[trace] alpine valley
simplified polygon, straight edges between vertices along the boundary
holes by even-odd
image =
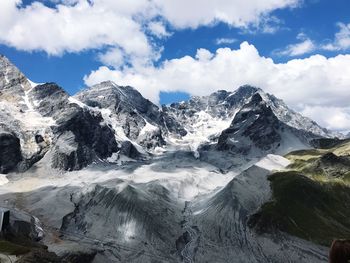
[[[10,210],[10,225],[2,232],[0,242],[0,260],[7,262],[249,262],[327,262],[328,247],[333,238],[350,236],[350,142],[341,135],[323,128],[313,121],[292,110],[281,100],[259,88],[246,85],[232,91],[221,90],[204,97],[193,97],[187,101],[159,107],[143,97],[136,89],[107,81],[85,89],[73,96],[54,83],[35,84],[28,79],[5,57],[0,56],[0,208]]]

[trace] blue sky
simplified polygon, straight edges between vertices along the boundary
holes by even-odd
[[[268,0],[263,3],[258,0],[233,1],[227,0],[214,1],[180,0],[176,2],[155,0],[150,1],[140,0],[119,1],[103,0],[88,1],[84,0],[57,0],[35,1],[1,0],[0,5],[0,52],[6,56],[34,82],[56,82],[72,94],[89,85],[108,79],[114,80],[117,84],[134,86],[145,96],[156,103],[165,104],[185,99],[190,95],[204,95],[219,89],[233,90],[243,83],[257,85],[283,99],[293,108],[316,120],[326,127],[343,131],[350,130],[350,110],[345,102],[350,96],[348,79],[334,73],[349,63],[350,35],[350,4],[348,0]],[[320,108],[332,112],[324,118],[318,117]],[[324,77],[324,72],[333,72],[328,76]],[[320,89],[320,84],[327,86]],[[320,81],[320,76],[326,80]]]

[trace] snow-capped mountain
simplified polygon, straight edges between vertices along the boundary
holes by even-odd
[[[107,81],[85,89],[73,96],[54,83],[36,84],[28,80],[6,57],[0,56],[0,206],[11,206],[14,210],[22,209],[43,223],[45,237],[42,242],[59,256],[90,254],[98,262],[269,262],[272,257],[278,262],[287,257],[293,262],[324,262],[326,249],[284,233],[261,236],[247,226],[248,217],[272,196],[268,176],[274,169],[284,169],[290,162],[281,155],[293,150],[308,149],[314,146],[313,139],[330,138],[334,135],[311,120],[288,108],[284,102],[256,87],[243,86],[232,92],[221,90],[207,96],[193,97],[187,101],[159,107],[143,97],[136,89]]]
[[[284,154],[298,148],[309,148],[308,144],[310,140],[318,137],[318,135],[305,130],[300,130],[288,125],[277,117],[268,102],[264,100],[262,96],[257,91],[251,98],[249,102],[240,109],[234,118],[229,128],[225,129],[220,136],[216,147],[221,151],[231,151],[237,154],[248,155],[257,155],[258,157],[267,153],[277,153]]]
[[[200,156],[198,149],[217,143],[217,150],[232,150],[233,142],[239,137],[241,154],[245,153],[244,147],[250,147],[254,136],[259,139],[257,147],[261,152],[260,157],[267,153],[284,150],[308,147],[310,138],[333,136],[330,132],[322,128],[312,121],[291,110],[280,100],[269,94],[264,93],[261,89],[245,85],[232,93],[222,90],[205,97],[194,97],[186,102],[176,103],[160,108],[145,98],[136,90],[130,86],[122,87],[108,81],[83,90],[71,98],[62,88],[53,83],[36,85],[28,79],[4,57],[1,57],[0,71],[1,81],[1,122],[4,140],[8,141],[10,147],[14,152],[19,151],[16,139],[20,139],[21,155],[14,159],[13,164],[7,164],[6,171],[11,169],[26,170],[46,155],[45,162],[49,161],[52,167],[67,170],[81,169],[95,160],[117,160],[122,155],[135,159],[148,156],[161,148],[174,147],[195,152],[196,158]],[[260,113],[269,115],[255,120],[257,127],[255,133],[247,123],[261,110],[255,100],[259,97],[267,110]],[[269,129],[276,126],[279,121],[279,130],[286,130],[285,134],[269,133]],[[258,138],[262,130],[266,133],[266,142]],[[229,135],[232,130],[235,136]],[[244,115],[243,110],[249,113]],[[279,144],[278,147],[271,144]]]

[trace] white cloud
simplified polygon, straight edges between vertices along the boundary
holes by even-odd
[[[209,25],[219,21],[223,22],[236,27],[246,27],[251,24],[255,24],[258,25],[262,18],[266,18],[267,14],[274,10],[289,7],[296,7],[301,2],[298,0],[247,0],[243,1],[239,0],[218,0],[214,1],[192,0],[153,0],[159,7],[164,17],[174,26],[178,28],[186,28],[188,27],[195,28],[201,25]]]
[[[219,21],[223,22],[235,27],[259,26],[262,20],[264,24],[269,13],[277,9],[297,6],[300,0],[247,0],[243,2],[239,0],[221,0],[217,1],[189,0],[117,0],[57,0],[35,1],[28,5],[22,5],[22,0],[0,0],[0,43],[26,51],[44,51],[51,55],[60,55],[66,52],[80,52],[85,50],[109,47],[107,56],[101,56],[102,60],[113,65],[120,57],[127,58],[128,62],[149,63],[158,57],[157,53],[161,47],[157,47],[145,33],[150,32],[158,37],[166,37],[170,34],[164,25],[159,19],[169,24],[170,28],[194,28],[204,25],[210,25]],[[111,64],[110,51],[111,49],[117,56]],[[52,2],[54,7],[45,6],[42,2]],[[116,49],[122,52],[123,56],[116,53]]]
[[[201,48],[202,49],[198,49],[195,57],[198,61],[207,61],[211,60],[214,56],[214,54],[213,54],[209,51],[205,49]]]
[[[335,36],[334,40],[330,43],[326,44],[322,46],[323,49],[333,51],[346,50],[350,48],[350,24],[339,23],[337,24],[340,30],[335,35]]]
[[[322,51],[326,50],[331,51],[342,51],[350,49],[350,23],[348,24],[340,23],[340,22],[336,25],[339,27],[339,31],[334,35],[334,40],[330,41],[323,41],[327,43],[324,44],[317,43],[309,38],[308,36],[301,32],[296,38],[302,42],[288,45],[286,48],[277,50],[272,52],[278,55],[293,56],[298,56],[306,54],[311,53],[317,50]]]
[[[237,42],[237,39],[233,38],[219,38],[215,40],[216,45],[231,44]]]
[[[131,85],[138,89],[144,96],[157,103],[159,102],[159,91],[165,91],[169,92],[178,91],[186,92],[192,95],[206,95],[219,89],[233,90],[241,85],[248,84],[258,86],[284,100],[293,108],[306,113],[309,117],[315,117],[309,109],[313,107],[338,108],[331,111],[332,118],[325,114],[319,114],[317,120],[324,124],[329,128],[342,129],[349,126],[347,119],[350,96],[350,55],[339,55],[330,59],[320,55],[315,55],[308,58],[291,60],[286,63],[276,64],[272,59],[260,56],[255,47],[244,41],[239,49],[219,48],[214,55],[206,49],[199,49],[195,57],[187,56],[180,58],[165,61],[160,67],[156,68],[152,66],[133,68],[125,68],[121,70],[112,70],[103,66],[85,77],[86,84],[91,85],[106,80],[112,80],[121,85]],[[339,124],[340,120],[345,121],[344,125]]]
[[[158,22],[153,22],[149,23],[148,28],[151,33],[159,38],[169,37],[172,34],[168,32],[164,24],[164,23],[157,21]]]
[[[111,48],[106,51],[107,52],[101,53],[99,55],[99,59],[104,65],[111,66],[115,68],[119,68],[122,67],[125,62],[124,54],[120,48]]]
[[[299,33],[301,34],[298,34],[297,39],[301,41],[301,42],[293,44],[288,45],[285,49],[275,51],[275,53],[281,55],[294,56],[298,56],[310,53],[316,50],[317,49],[317,45],[303,33]]]
[[[302,114],[311,118],[316,121],[321,125],[329,129],[333,129],[343,131],[350,131],[350,107],[341,108],[339,107],[331,107],[313,106],[308,106],[303,109]]]
[[[27,7],[19,7],[20,1],[6,0],[2,0],[0,4],[0,42],[18,49],[27,51],[42,50],[51,55],[60,55],[64,52],[78,52],[89,49],[100,48],[106,46],[120,47],[126,54],[138,57],[148,57],[152,55],[153,49],[147,38],[143,32],[140,24],[131,17],[137,14],[141,8],[147,9],[148,0],[131,0],[129,5],[122,1],[118,1],[102,0],[96,1],[92,4],[84,0],[80,0],[73,6],[69,5],[59,4],[55,8],[50,8],[36,1]]]

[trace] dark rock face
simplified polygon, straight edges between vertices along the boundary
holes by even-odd
[[[123,141],[121,145],[120,154],[127,156],[131,158],[135,159],[139,158],[141,154],[138,151],[133,144],[129,141]]]
[[[55,168],[60,168],[66,170],[75,170],[80,169],[93,161],[95,157],[102,159],[109,157],[115,152],[119,150],[113,131],[106,125],[100,124],[103,120],[100,114],[94,115],[87,110],[76,107],[72,107],[70,112],[67,112],[57,120],[57,126],[54,130],[55,134],[59,134],[53,150],[52,165]]]
[[[185,134],[185,130],[181,126],[174,118],[159,110],[158,106],[146,99],[135,89],[129,86],[119,86],[111,82],[107,81],[80,92],[75,97],[90,107],[105,108],[111,110],[111,113],[120,124],[122,127],[126,136],[130,139],[136,141],[147,148],[152,148],[164,144],[163,134],[170,132],[181,134]],[[160,133],[154,135],[152,139],[152,143],[142,140],[138,140],[141,131],[146,125],[146,121],[160,129]]]
[[[93,115],[92,113],[84,109],[79,109],[71,115],[65,116],[64,115],[62,119],[56,120],[59,125],[57,132],[64,131],[71,131],[75,136],[76,141],[80,144],[85,145],[93,149],[96,153],[98,157],[102,158],[109,157],[112,152],[117,150],[117,145],[114,138],[114,135],[111,129],[106,125],[100,124],[103,120],[100,114]]]
[[[36,109],[42,116],[51,117],[57,122],[52,128],[55,139],[54,145],[51,151],[53,153],[52,158],[52,167],[66,170],[78,170],[88,165],[96,158],[104,159],[111,156],[115,152],[119,150],[114,134],[113,130],[103,123],[103,119],[101,114],[82,108],[78,105],[69,101],[69,95],[60,87],[54,83],[47,83],[33,88],[30,94],[32,100],[37,102]]]
[[[0,128],[0,173],[7,173],[13,170],[16,166],[22,159],[21,152],[20,141],[15,135]]]
[[[3,237],[7,240],[16,242],[21,241],[24,243],[33,243],[41,240],[43,236],[43,232],[41,228],[40,223],[37,219],[27,213],[21,211],[16,209],[9,209],[9,224],[3,232],[4,236]]]
[[[259,93],[255,93],[249,102],[242,107],[233,120],[229,128],[223,131],[220,136],[216,148],[220,151],[230,151],[235,154],[248,155],[253,158],[259,158],[269,153],[275,153],[284,154],[294,149],[298,149],[298,147],[307,148],[312,140],[321,137],[308,131],[297,129],[286,124],[277,117],[269,104],[262,97]]]
[[[35,136],[35,140],[37,144],[39,144],[43,142],[44,142],[44,140],[42,136],[43,135],[38,134],[36,135]]]
[[[177,134],[181,136],[185,136],[187,133],[187,132],[183,126],[170,114],[168,107],[167,107],[163,105],[162,108],[161,120],[165,127],[166,131]]]
[[[36,107],[40,114],[44,116],[57,118],[58,113],[63,110],[67,107],[69,95],[60,87],[54,83],[48,83],[40,85],[33,88],[30,93],[30,96],[33,101],[38,101],[38,105]]]
[[[124,87],[118,86],[112,82],[103,82],[100,84],[96,85],[77,94],[75,97],[80,101],[91,107],[110,109],[111,114],[123,129],[126,136],[133,141],[137,141],[140,132],[146,124],[146,121],[154,122],[159,116],[158,107],[149,101],[142,97],[142,95],[131,87]]]
[[[217,146],[218,150],[231,150],[236,148],[244,152],[248,151],[251,145],[247,144],[236,144],[233,142],[238,140],[242,137],[248,138],[256,147],[263,151],[269,151],[276,147],[281,140],[281,137],[279,131],[284,129],[284,125],[279,121],[272,111],[263,101],[260,95],[257,93],[252,97],[251,101],[238,112],[229,128],[223,131],[219,138]]]

